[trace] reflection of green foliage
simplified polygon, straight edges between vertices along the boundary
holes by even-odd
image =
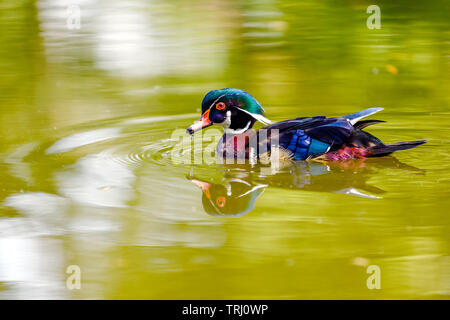
[[[46,116],[34,111],[32,106],[36,103],[36,90],[43,74],[43,57],[41,53],[40,41],[36,17],[37,13],[32,1],[8,1],[0,4],[0,44],[0,88],[1,95],[0,112],[0,141],[8,141],[25,138],[26,130],[33,129],[33,123]],[[3,142],[0,148],[6,147]]]
[[[32,102],[32,97],[30,97],[30,86],[37,78],[41,64],[36,62],[40,60],[40,42],[36,17],[37,12],[31,1],[14,1],[2,4],[0,12],[0,40],[2,44],[0,51],[0,67],[2,71],[0,84],[2,89],[2,98],[24,96],[28,98],[27,102]]]

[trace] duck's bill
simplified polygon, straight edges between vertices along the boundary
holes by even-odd
[[[205,194],[208,198],[210,198],[210,194],[209,190],[211,186],[209,183],[195,179],[191,179],[190,181],[198,186]]]
[[[189,127],[186,131],[191,135],[198,131],[210,126],[214,124],[213,123],[210,119],[209,121],[209,114],[210,110],[209,109],[203,113],[202,117]]]

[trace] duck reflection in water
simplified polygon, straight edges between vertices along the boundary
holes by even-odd
[[[396,169],[424,174],[424,170],[413,167],[403,163],[394,157],[387,157],[377,159],[366,159],[324,163],[318,162],[294,162],[288,167],[274,174],[264,174],[268,167],[258,166],[252,167],[243,165],[231,167],[224,167],[224,172],[222,180],[218,182],[209,182],[192,174],[187,178],[202,190],[202,204],[206,213],[214,216],[241,217],[254,209],[258,198],[267,187],[273,187],[287,189],[301,189],[309,191],[340,193],[372,199],[380,199],[385,191],[375,186],[366,183],[379,169]]]

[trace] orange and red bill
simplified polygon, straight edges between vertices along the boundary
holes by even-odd
[[[209,118],[210,108],[203,113],[202,117],[189,127],[186,131],[191,135],[197,131],[210,126],[214,124],[213,123]]]
[[[208,198],[209,199],[211,198],[209,188],[210,190],[211,185],[209,183],[195,179],[190,179],[190,181],[198,186],[205,194]]]

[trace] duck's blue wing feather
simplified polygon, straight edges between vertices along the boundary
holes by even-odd
[[[305,130],[301,129],[296,129],[286,133],[280,135],[280,146],[285,149],[289,150],[293,156],[293,160],[304,160],[310,157],[314,157],[322,154],[326,152],[330,149],[330,144],[325,143],[319,140],[313,138],[305,133]]]
[[[288,150],[293,154],[293,160],[304,160],[310,157],[314,157],[322,154],[333,148],[341,146],[346,142],[355,129],[348,119],[342,118],[308,117],[310,118],[301,118],[280,122],[264,128],[270,130],[279,129],[279,146]]]

